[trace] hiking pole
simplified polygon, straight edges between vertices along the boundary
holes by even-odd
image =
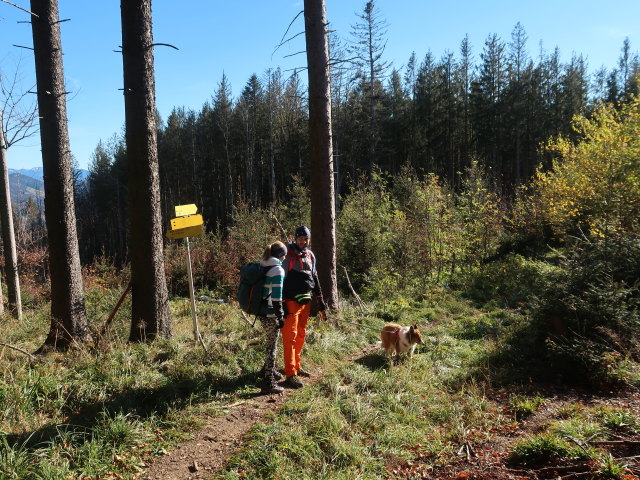
[[[251,322],[243,311],[239,312],[241,313],[242,317],[251,327],[255,328],[255,324],[257,320],[257,317],[255,317],[256,319],[252,324]]]

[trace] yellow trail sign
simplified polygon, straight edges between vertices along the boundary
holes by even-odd
[[[200,235],[204,233],[203,223],[200,224],[174,230],[168,230],[166,234],[167,238],[174,239],[178,239]]]
[[[194,204],[188,204],[186,205],[181,205],[175,206],[175,213],[176,217],[181,217],[190,215],[194,215],[197,211],[197,206]]]
[[[170,220],[171,230],[176,230],[204,224],[203,223],[203,219],[202,215],[198,214],[199,215],[191,215],[183,217],[175,218]]]

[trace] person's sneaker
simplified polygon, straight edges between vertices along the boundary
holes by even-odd
[[[297,375],[303,377],[307,378],[311,377],[311,373],[301,368],[297,369]]]
[[[272,383],[265,383],[261,389],[261,393],[264,394],[280,394],[284,392],[284,388],[274,382]]]
[[[304,386],[303,382],[295,375],[291,375],[293,376],[287,376],[287,377],[284,382],[284,386],[285,385],[292,388],[300,388]]]

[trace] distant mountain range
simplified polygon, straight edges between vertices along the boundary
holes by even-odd
[[[42,201],[44,198],[44,192],[43,171],[42,167],[36,167],[29,169],[8,169],[11,194],[11,198],[14,205],[18,205],[25,202],[30,198],[34,199],[38,205],[42,205]],[[90,172],[86,170],[81,169],[77,171],[81,182],[86,181]]]

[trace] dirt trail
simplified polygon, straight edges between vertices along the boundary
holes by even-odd
[[[557,469],[567,469],[565,465],[547,467],[537,470],[519,470],[508,467],[509,447],[515,440],[544,430],[549,421],[566,405],[605,406],[628,410],[636,416],[640,416],[640,395],[636,392],[629,392],[621,397],[596,395],[566,391],[546,396],[543,407],[530,418],[518,423],[506,424],[505,431],[496,431],[489,442],[484,441],[477,445],[469,437],[470,442],[458,445],[461,449],[443,466],[435,469],[430,463],[395,461],[390,457],[389,474],[402,476],[421,475],[425,478],[453,479],[470,478],[477,480],[532,479],[549,478],[545,472]],[[296,390],[286,389],[281,395],[259,395],[222,407],[222,415],[208,419],[204,426],[193,434],[193,439],[183,442],[168,454],[156,460],[136,478],[151,480],[193,480],[210,478],[225,466],[229,458],[243,443],[246,435],[253,426],[264,420],[268,413],[278,410]],[[379,345],[372,345],[349,357],[349,361],[367,364],[380,361]],[[635,473],[640,473],[640,438],[637,434],[630,437],[633,450],[625,454],[624,458]],[[568,480],[584,476],[583,465],[573,465],[577,470],[562,477]],[[305,381],[312,385],[324,375],[321,369],[316,369],[313,376]],[[504,398],[492,398],[496,403],[506,405],[507,398],[503,392]],[[628,478],[640,478],[631,474]]]
[[[293,391],[287,388],[283,394],[275,395],[257,395],[252,398],[227,406],[223,415],[208,420],[204,427],[194,433],[194,438],[181,444],[168,454],[157,459],[139,478],[151,480],[187,480],[204,479],[209,477],[224,466],[231,454],[240,446],[245,435],[255,424],[263,420],[268,413],[279,408]]]
[[[272,395],[262,395],[258,393],[252,398],[223,407],[224,413],[218,417],[210,418],[202,428],[193,434],[193,438],[182,443],[166,455],[155,460],[138,478],[146,480],[192,480],[209,478],[223,467],[234,452],[241,446],[245,436],[252,427],[264,419],[269,412],[276,411],[296,390],[286,388],[282,394]],[[353,361],[378,350],[380,345],[371,345],[348,357],[348,361]],[[314,368],[312,377],[304,380],[306,384],[313,384],[323,376],[322,369]]]

